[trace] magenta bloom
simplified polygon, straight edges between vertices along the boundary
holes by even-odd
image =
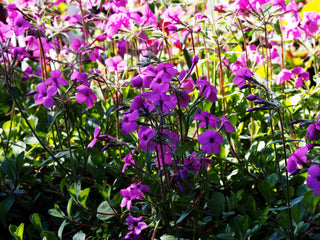
[[[123,198],[122,201],[120,205],[120,207],[125,207],[125,205],[130,212],[130,210],[132,205],[132,201],[138,198],[139,194],[140,193],[136,190],[126,189],[122,189],[121,188],[120,193]]]
[[[58,88],[59,88],[59,87],[64,85],[68,85],[69,82],[65,79],[60,76],[62,75],[61,71],[57,70],[54,70],[50,73],[51,75],[52,76],[45,81],[46,85],[56,86],[54,87]]]
[[[143,126],[139,129],[138,134],[138,136],[140,140],[140,148],[145,152],[147,149],[148,146],[148,151],[152,151],[155,149],[156,145],[156,144],[153,139],[154,135],[154,130],[145,126]]]
[[[128,226],[128,230],[134,229],[133,230],[136,235],[139,235],[143,229],[144,229],[148,226],[147,225],[145,222],[141,222],[142,218],[143,217],[139,217],[135,218],[130,216],[126,218],[126,221],[131,224]]]
[[[52,86],[47,87],[45,83],[39,83],[36,88],[37,93],[38,92],[34,97],[35,103],[39,105],[39,104],[43,104],[44,107],[49,108],[53,106],[54,102],[53,96],[55,96],[57,92],[57,91],[56,87]]]
[[[134,166],[135,164],[133,157],[134,151],[133,149],[131,152],[132,153],[130,153],[123,158],[124,163],[125,163],[123,167],[122,172],[124,173],[126,168],[130,166]]]
[[[282,69],[279,73],[275,78],[275,82],[278,86],[279,85],[284,82],[286,81],[290,81],[290,80],[293,76],[292,71],[291,71],[287,69]]]
[[[97,126],[96,125],[94,132],[94,138],[88,145],[89,148],[92,148],[95,144],[97,140],[99,132],[100,132],[100,128]]]
[[[237,70],[236,75],[233,80],[233,83],[238,85],[239,89],[242,89],[245,85],[247,80],[250,81],[251,81],[253,75],[254,75],[250,70],[245,68],[242,68]]]
[[[168,92],[169,90],[169,83],[171,80],[171,76],[167,73],[162,70],[163,71],[158,72],[156,76],[152,82],[151,81],[150,88],[154,91],[152,92],[157,93]]]
[[[219,118],[207,112],[201,111],[200,109],[200,113],[198,113],[192,118],[195,120],[200,121],[199,127],[201,128],[206,127],[207,129],[209,125],[211,127],[213,128],[217,128],[217,123],[219,120]]]
[[[93,92],[92,89],[84,85],[81,85],[76,88],[79,91],[77,95],[76,96],[76,101],[81,104],[85,102],[87,107],[92,109],[94,102],[98,101],[96,96]]]
[[[313,140],[317,139],[317,132],[320,131],[320,120],[316,123],[314,123],[310,124],[308,128],[307,127],[306,138],[308,138],[309,140]]]
[[[139,113],[138,110],[136,110],[131,113],[124,115],[122,122],[122,130],[125,134],[129,134],[129,132],[133,132],[137,130],[138,125],[136,121],[139,117]]]
[[[288,159],[288,162],[286,168],[290,175],[294,174],[297,170],[297,169],[305,164],[307,160],[307,158],[306,153],[307,155],[309,148],[306,146],[296,150],[294,153],[292,153]]]
[[[309,177],[308,175],[307,180],[307,186],[313,190],[316,195],[320,195],[320,167],[318,165],[314,164],[308,170]]]
[[[171,110],[176,108],[176,103],[177,101],[174,95],[169,96],[164,93],[158,93],[160,94],[156,94],[150,97],[150,100],[154,101],[154,102],[159,108],[162,114],[166,114],[167,113]]]
[[[17,37],[18,36],[23,35],[28,28],[30,28],[31,25],[29,21],[23,19],[23,15],[19,14],[18,14],[15,19],[14,22],[14,27],[13,25],[14,31]]]
[[[218,101],[217,94],[217,89],[207,81],[207,77],[206,76],[202,76],[200,79],[200,80],[197,81],[195,86],[200,86],[200,90],[201,94],[203,94],[205,98],[212,102]]]
[[[296,75],[297,75],[295,82],[295,87],[299,88],[302,87],[304,81],[310,80],[309,79],[309,73],[305,71],[304,70],[302,67],[297,67],[292,70],[292,73]]]
[[[221,122],[220,129],[224,126],[226,132],[230,133],[231,132],[235,132],[235,128],[234,127],[231,123],[226,117],[222,116],[221,118]]]
[[[224,142],[223,141],[223,139],[221,135],[217,131],[209,129],[207,129],[206,132],[200,134],[198,138],[198,142],[202,144],[201,150],[206,153],[208,153],[208,154],[213,152],[217,155],[220,151],[220,143]]]
[[[70,78],[72,81],[81,82],[87,86],[89,86],[90,85],[87,79],[87,78],[89,75],[90,74],[83,72],[85,73],[80,73],[79,71],[75,70],[72,74]]]
[[[122,58],[119,56],[114,56],[116,57],[106,59],[105,64],[109,67],[107,68],[108,72],[118,72],[116,73],[122,72],[124,71],[128,64],[126,61],[122,61]]]
[[[314,36],[319,29],[318,24],[318,22],[320,18],[319,14],[318,14],[315,12],[305,12],[304,15],[305,15],[303,19],[301,20],[301,24],[306,36],[306,39],[310,37]]]

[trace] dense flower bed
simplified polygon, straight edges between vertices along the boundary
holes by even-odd
[[[23,239],[277,239],[318,239],[320,235],[318,204],[320,200],[319,134],[320,130],[319,99],[319,36],[320,12],[318,1],[252,0],[241,0],[219,3],[213,1],[195,1],[59,0],[55,1],[20,0],[0,4],[0,120],[0,182],[0,230],[6,238]]]

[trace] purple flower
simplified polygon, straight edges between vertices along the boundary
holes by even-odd
[[[163,93],[156,94],[150,97],[150,100],[154,102],[159,108],[162,114],[166,114],[167,113],[171,110],[176,108],[176,103],[177,101],[174,95],[170,96],[165,93],[161,92]]]
[[[123,158],[124,164],[122,171],[124,174],[126,167],[130,166],[134,166],[135,164],[133,157],[134,151],[133,149],[131,152],[132,153],[130,153]]]
[[[72,81],[81,82],[87,86],[89,86],[90,85],[87,79],[87,78],[89,75],[90,74],[83,72],[85,73],[80,73],[79,71],[75,70],[72,74],[70,78]]]
[[[55,70],[51,71],[51,77],[49,78],[45,81],[46,85],[56,86],[54,87],[58,88],[59,88],[59,87],[64,85],[68,85],[69,82],[66,79],[62,78],[61,77],[62,74],[61,71],[57,70]]]
[[[203,94],[205,98],[212,102],[218,101],[217,94],[217,89],[208,82],[206,76],[202,76],[196,83],[196,86],[200,86],[200,90],[201,94]]]
[[[311,142],[311,140],[315,140],[317,137],[317,131],[320,131],[320,121],[319,119],[317,123],[314,123],[310,124],[307,130],[306,134],[306,138],[308,138]]]
[[[220,120],[217,117],[207,112],[201,111],[199,108],[199,113],[195,114],[193,118],[195,120],[200,121],[199,127],[201,128],[206,127],[207,129],[209,125],[211,127],[213,128],[217,128],[217,122]]]
[[[18,14],[15,19],[14,22],[14,27],[13,25],[14,31],[17,37],[18,36],[23,35],[25,32],[31,25],[29,21],[23,19],[23,15],[19,14]]]
[[[320,168],[319,166],[314,164],[308,170],[309,177],[308,175],[307,180],[307,186],[313,190],[316,195],[320,195]]]
[[[52,86],[47,87],[45,83],[39,83],[36,88],[37,93],[38,92],[34,97],[35,103],[39,105],[39,104],[43,104],[44,107],[48,108],[52,107],[54,103],[54,99],[52,97],[56,95],[57,91],[56,87]]]
[[[122,189],[121,188],[120,193],[123,198],[122,201],[120,205],[120,207],[124,207],[126,206],[129,212],[132,206],[132,201],[138,198],[139,194],[140,193],[136,190],[126,189]]]
[[[130,216],[126,218],[126,221],[131,224],[128,226],[128,230],[134,229],[133,230],[136,235],[139,235],[143,229],[144,229],[148,226],[147,225],[145,222],[141,222],[142,218],[143,217],[139,217],[135,218]]]
[[[155,150],[156,144],[153,139],[154,135],[154,130],[145,126],[142,126],[138,131],[138,136],[140,140],[140,145],[139,145],[141,149],[145,152],[146,150],[151,151]],[[147,148],[148,146],[148,150]]]
[[[181,88],[183,88],[188,94],[192,92],[194,87],[194,81],[190,78],[188,78],[184,80],[181,84]]]
[[[318,14],[315,12],[305,12],[304,17],[301,21],[300,23],[305,33],[306,37],[306,39],[315,35],[315,33],[319,30],[318,23],[318,22],[320,18],[319,14]]]
[[[122,130],[125,134],[129,134],[129,132],[133,132],[137,130],[138,125],[136,121],[139,117],[139,113],[138,110],[136,110],[131,113],[124,115],[123,119],[122,120]]]
[[[169,83],[171,80],[171,76],[163,70],[159,71],[161,72],[158,72],[154,79],[152,81],[150,85],[150,88],[154,91],[152,92],[157,93],[168,92],[169,90]]]
[[[307,158],[306,154],[307,154],[309,149],[305,146],[296,150],[294,153],[292,153],[288,159],[288,162],[286,168],[287,170],[290,174],[291,175],[295,173],[297,171],[298,167],[305,165]]]
[[[76,88],[79,91],[77,95],[76,96],[76,101],[81,104],[85,102],[87,107],[90,108],[92,108],[94,103],[97,101],[97,97],[96,96],[93,92],[92,89],[84,85],[81,85]]]
[[[88,148],[92,148],[95,144],[97,140],[98,136],[99,131],[100,133],[100,128],[97,126],[96,125],[94,132],[94,139],[88,144]]]
[[[302,67],[296,67],[296,68],[292,70],[292,73],[296,75],[297,75],[295,82],[295,87],[299,88],[302,87],[304,81],[310,80],[309,79],[309,73],[305,71],[304,70]]]
[[[82,41],[77,38],[75,38],[71,41],[73,42],[69,47],[71,50],[76,51],[77,51],[82,47],[86,45],[86,43]]]
[[[141,76],[138,75],[136,76],[131,79],[131,86],[137,89],[138,89],[142,88],[143,82],[143,80]]]
[[[198,138],[198,142],[202,144],[201,150],[206,153],[208,153],[208,154],[213,152],[217,155],[220,151],[220,143],[224,142],[223,141],[223,139],[221,135],[217,131],[209,129],[207,129],[206,132],[200,134]]]
[[[252,80],[252,76],[254,75],[250,70],[245,68],[242,68],[237,70],[236,75],[233,80],[233,83],[238,85],[239,89],[242,89],[245,85],[247,80],[250,81]]]
[[[126,61],[122,61],[122,58],[119,56],[114,56],[116,57],[106,59],[105,64],[109,67],[107,68],[108,72],[118,72],[116,73],[122,72],[124,71],[128,64]]]
[[[231,132],[235,132],[235,128],[234,127],[231,123],[226,117],[222,116],[221,119],[221,124],[219,129],[220,129],[224,126],[226,132],[230,133]]]

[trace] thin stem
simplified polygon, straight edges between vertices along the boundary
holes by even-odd
[[[69,172],[66,171],[63,166],[60,162],[54,155],[50,150],[44,143],[40,138],[36,132],[31,125],[21,107],[17,102],[15,98],[14,101],[23,117],[25,120],[28,126],[41,145],[45,150],[52,158],[61,168],[68,176],[70,176]]]
[[[286,186],[287,204],[289,216],[290,230],[291,239],[295,240],[294,231],[292,220],[292,214],[290,204],[290,198],[289,183],[289,179],[288,172],[287,170],[285,171],[286,175]],[[284,155],[285,165],[287,165],[287,161],[286,146],[285,138],[284,133],[284,129],[283,122],[280,110],[278,108],[277,112],[279,117],[279,121],[281,128],[281,132],[283,144],[284,150]]]

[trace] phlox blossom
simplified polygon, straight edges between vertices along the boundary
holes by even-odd
[[[206,132],[200,134],[198,138],[199,143],[202,144],[201,150],[204,152],[208,154],[214,152],[212,153],[218,154],[220,151],[220,143],[224,142],[223,141],[223,139],[219,132],[215,131],[216,130],[207,129]]]
[[[81,85],[76,88],[78,91],[77,95],[76,96],[76,101],[81,104],[85,102],[87,107],[90,108],[92,108],[94,103],[97,101],[97,97],[96,96],[93,92],[92,89],[84,85]]]
[[[36,88],[37,93],[34,97],[35,103],[39,105],[39,104],[43,104],[44,107],[49,108],[53,106],[54,102],[53,96],[55,96],[57,92],[57,88],[55,86],[51,86],[47,87],[45,83],[39,83]]]

